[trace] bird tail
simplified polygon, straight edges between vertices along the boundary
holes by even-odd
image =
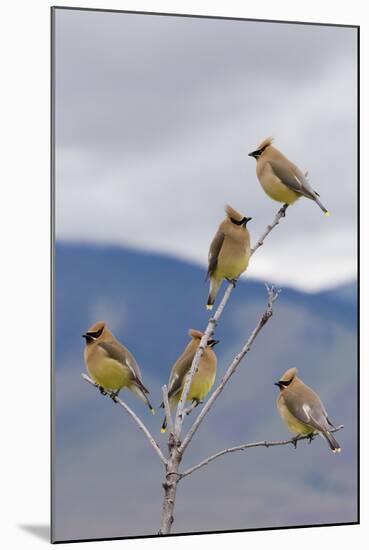
[[[155,410],[151,404],[148,398],[146,397],[148,396],[145,396],[146,400],[145,398],[146,403],[149,408],[152,415],[155,415]]]
[[[324,206],[320,200],[316,195],[314,199],[315,201],[327,217],[328,216],[331,214],[329,212]]]
[[[165,433],[166,432],[167,424],[167,417],[165,417],[162,424],[161,429],[161,433]]]
[[[333,453],[337,453],[341,452],[341,448],[339,444],[332,434],[332,433],[328,431],[325,431],[321,433],[324,436],[328,443]]]
[[[154,415],[155,414],[155,410],[151,404],[144,390],[139,386],[135,383],[132,383],[130,386],[131,391],[138,397],[143,401],[144,401],[149,408],[151,413]]]
[[[210,310],[212,309],[215,301],[216,296],[219,290],[221,284],[221,280],[219,280],[211,276],[210,281],[210,289],[207,302],[206,308]]]

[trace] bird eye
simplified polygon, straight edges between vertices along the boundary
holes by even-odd
[[[268,146],[269,145],[265,145],[264,147],[260,149],[255,152],[257,156],[261,156],[262,154]]]

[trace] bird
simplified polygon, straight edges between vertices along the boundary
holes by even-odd
[[[147,404],[152,414],[156,413],[147,396],[149,392],[143,383],[140,369],[135,359],[128,349],[119,342],[109,330],[105,321],[97,321],[81,336],[85,339],[84,358],[87,372],[95,383],[99,386],[101,393],[110,392],[110,395],[115,402],[119,393],[123,388],[127,388]]]
[[[279,387],[280,391],[277,400],[277,408],[283,420],[291,432],[300,435],[313,437],[314,434],[318,433],[326,439],[333,453],[337,453],[341,452],[341,447],[330,431],[335,426],[330,420],[324,406],[319,397],[310,387],[305,384],[297,377],[298,368],[289,368],[283,375],[279,381],[274,384]]]
[[[270,136],[260,143],[256,150],[250,152],[248,156],[256,158],[256,173],[261,185],[268,196],[274,200],[288,205],[292,204],[298,199],[303,196],[316,202],[325,215],[330,215],[328,211],[319,199],[320,195],[313,190],[307,179],[307,174],[304,175],[301,170],[272,145],[273,139]]]
[[[224,278],[231,282],[235,285],[237,279],[247,268],[251,252],[250,243],[250,236],[247,227],[247,223],[253,218],[244,216],[228,205],[225,206],[226,217],[221,223],[211,243],[208,255],[208,267],[206,278],[210,280],[210,289],[206,309],[211,310],[214,304],[217,293]]]
[[[172,367],[168,385],[168,398],[170,407],[173,408],[177,405],[181,397],[186,380],[186,376],[190,369],[196,352],[204,332],[194,329],[189,329],[188,335],[192,338],[183,352],[176,361]],[[187,400],[192,400],[197,406],[206,397],[213,385],[215,380],[217,367],[217,358],[213,348],[220,341],[210,338],[204,351],[199,363],[198,368],[193,377],[191,383],[187,397]],[[166,431],[167,419],[165,416],[161,429],[162,434]],[[164,408],[164,403],[162,403],[160,408]]]

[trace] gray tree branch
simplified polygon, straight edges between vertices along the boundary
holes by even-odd
[[[187,415],[191,414],[191,412],[200,404],[197,402],[193,402],[184,410],[184,414]]]
[[[145,434],[150,444],[154,449],[157,454],[164,465],[167,465],[167,460],[164,456],[158,444],[150,432],[144,424],[136,414],[132,410],[129,406],[118,397],[114,395],[114,393],[107,390],[104,390],[106,394],[110,397],[126,411],[136,423],[141,431]],[[99,386],[89,377],[86,374],[82,373],[82,378],[87,382],[99,389]]]
[[[311,442],[314,438],[316,434],[313,436],[300,436],[292,438],[288,440],[276,441],[264,441],[260,442],[243,444],[233,447],[225,449],[214,454],[203,460],[199,463],[193,466],[182,473],[180,479],[191,474],[201,468],[207,465],[211,462],[220,457],[226,454],[233,453],[239,451],[243,451],[251,448],[260,447],[266,447],[266,448],[278,446],[282,446],[292,444],[296,448],[298,441],[307,440]],[[334,433],[344,428],[345,426],[341,425],[329,431],[332,433]]]
[[[286,211],[289,205],[288,204],[284,204],[280,210],[277,213],[272,223],[268,225],[266,229],[259,239],[258,240],[255,245],[251,250],[251,257],[255,252],[256,250],[264,244],[264,240],[269,234],[280,222],[281,218],[285,218]]]

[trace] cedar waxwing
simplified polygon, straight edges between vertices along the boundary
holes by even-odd
[[[149,392],[143,384],[140,370],[136,361],[132,355],[114,336],[108,329],[105,322],[101,321],[92,325],[85,334],[82,335],[86,342],[84,353],[84,358],[87,371],[95,383],[99,385],[103,390],[111,391],[113,399],[117,396],[120,390],[126,387],[129,389],[148,405],[153,415],[154,410],[146,396]]]
[[[190,369],[196,352],[200,343],[203,333],[197,330],[191,329],[187,332],[192,338],[181,355],[174,364],[171,370],[168,386],[168,399],[171,408],[174,408],[178,403],[181,397],[185,382],[186,376]],[[207,395],[214,383],[216,375],[217,363],[217,358],[212,348],[220,341],[209,338],[207,345],[201,358],[198,368],[193,377],[187,397],[187,400],[191,400],[199,404]],[[165,418],[162,425],[161,432],[166,432],[167,419]],[[161,407],[165,407],[162,402]]]
[[[292,368],[287,370],[276,384],[281,389],[277,401],[277,407],[282,418],[286,424],[290,431],[298,435],[312,435],[317,432],[321,434],[328,442],[331,449],[334,453],[341,452],[340,446],[331,433],[330,428],[334,426],[329,419],[326,411],[318,395],[308,386],[303,383],[297,376],[298,368]]]
[[[246,270],[248,265],[251,251],[250,246],[250,236],[246,226],[252,218],[243,216],[230,206],[226,204],[225,209],[227,216],[220,225],[216,234],[210,246],[208,257],[208,267],[207,276],[210,280],[210,290],[207,303],[207,309],[211,310],[223,279],[224,278],[234,283],[237,278]]]
[[[272,199],[285,204],[292,204],[299,198],[303,196],[316,202],[325,214],[329,216],[329,213],[319,199],[319,194],[313,190],[304,174],[278,150],[272,146],[272,138],[267,138],[259,145],[257,149],[248,154],[256,159],[256,170],[257,176],[266,194]]]

